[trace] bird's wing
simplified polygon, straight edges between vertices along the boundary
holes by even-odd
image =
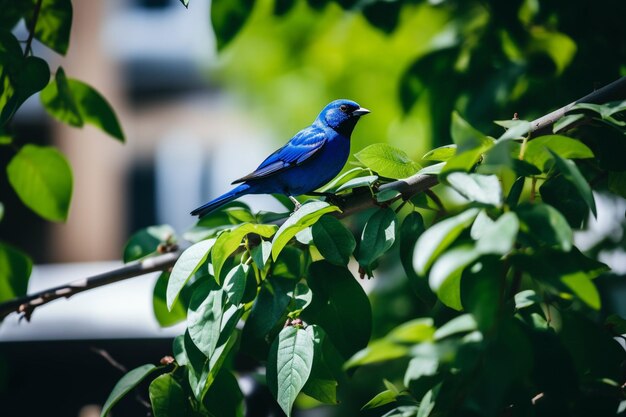
[[[266,158],[255,171],[239,179],[235,180],[232,184],[234,184],[256,179],[264,178],[282,171],[291,167],[299,165],[312,157],[322,149],[327,140],[324,130],[314,127],[310,127],[301,131],[292,138],[289,142]]]

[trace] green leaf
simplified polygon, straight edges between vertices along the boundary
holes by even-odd
[[[196,346],[206,357],[211,358],[219,345],[223,344],[230,336],[244,311],[235,306],[226,304],[225,299],[226,298],[225,291],[216,284],[214,280],[208,278],[202,282],[192,295],[187,316],[187,326],[189,335]]]
[[[567,220],[571,227],[576,228],[581,228],[587,221],[589,217],[589,208],[574,184],[566,179],[564,175],[556,175],[548,178],[539,188],[542,201],[556,208]]]
[[[493,175],[484,175],[472,173],[458,172],[453,172],[446,176],[445,181],[458,192],[472,202],[498,207],[502,206],[502,191],[500,182],[497,176]]]
[[[153,372],[159,368],[151,364],[145,364],[130,371],[121,378],[115,386],[107,399],[101,411],[101,417],[106,417],[113,406],[119,402],[119,400],[127,394]]]
[[[125,263],[140,259],[146,256],[157,253],[159,245],[176,243],[176,237],[174,229],[168,225],[158,225],[142,229],[131,236],[124,248],[123,259]]]
[[[470,171],[480,159],[482,154],[491,148],[494,144],[494,140],[486,136],[475,129],[456,112],[452,114],[451,136],[457,147],[456,155],[448,160],[441,172],[444,175],[450,172],[459,171]]]
[[[40,99],[45,109],[54,117],[60,121],[76,127],[82,127],[84,122],[77,104],[72,93],[65,73],[62,67],[58,67],[55,77],[55,82],[51,82],[40,92]]]
[[[569,274],[561,277],[561,280],[576,296],[590,307],[596,310],[600,310],[601,305],[601,301],[599,293],[595,285],[589,278],[587,274],[583,272],[576,272],[578,273]]]
[[[321,188],[321,191],[328,192],[335,193],[339,187],[348,181],[358,177],[369,176],[371,175],[371,170],[360,167],[355,167],[345,172],[337,177],[328,184]]]
[[[171,374],[163,374],[153,380],[149,387],[149,395],[154,417],[184,417],[189,415],[189,405],[186,398],[186,395],[181,386]]]
[[[436,161],[446,161],[455,156],[457,149],[457,144],[451,144],[449,145],[445,145],[434,149],[426,153],[422,158],[423,160]]]
[[[211,249],[217,239],[209,239],[197,243],[185,250],[177,261],[172,270],[167,289],[167,307],[171,310],[174,303],[178,297],[180,292],[191,277],[200,267],[204,263],[208,256]]]
[[[32,95],[40,91],[47,85],[50,78],[50,72],[47,62],[40,58],[31,56],[25,58],[13,68],[8,69],[8,73],[4,79],[4,89],[0,98],[0,104],[1,108],[0,117],[0,126],[5,125],[11,118],[20,106]]]
[[[566,252],[570,251],[572,247],[573,235],[572,231],[565,218],[555,209],[549,205],[540,203],[530,204],[525,203],[516,208],[516,212],[522,224],[521,230],[525,232],[527,237],[536,243],[545,244],[551,247],[556,247]]]
[[[530,131],[532,127],[531,123],[527,121],[523,120],[505,120],[501,121],[495,121],[495,123],[507,129],[497,140],[500,141],[510,139],[516,139],[525,137]]]
[[[537,303],[542,301],[541,299],[534,290],[525,290],[518,293],[514,295],[515,304],[515,308],[519,310],[520,309],[526,308],[536,304]]]
[[[563,131],[569,128],[576,122],[584,118],[584,114],[571,114],[560,118],[554,124],[552,129],[554,134],[559,133],[557,132]]]
[[[209,278],[204,280],[194,292],[190,302],[187,317],[187,327],[189,335],[196,346],[206,357],[211,357],[217,346],[222,326],[223,312],[226,308],[224,304],[224,291],[214,281]]]
[[[379,393],[364,405],[361,410],[373,409],[396,401],[397,393],[391,390],[386,390]]]
[[[493,140],[489,138],[474,128],[460,116],[458,112],[453,112],[452,117],[451,134],[453,141],[457,146],[456,157],[468,151],[480,149],[486,150],[493,145]]]
[[[191,0],[180,0],[183,5],[184,5],[187,9],[190,1]]]
[[[268,241],[262,240],[259,245],[252,249],[251,255],[254,262],[259,269],[262,270],[264,269],[271,255],[272,243]]]
[[[456,310],[461,310],[463,307],[461,303],[461,291],[460,286],[462,274],[465,268],[474,262],[481,255],[473,246],[467,245],[463,245],[454,248],[444,253],[436,259],[431,269],[429,276],[429,285],[432,290],[444,304]]]
[[[314,354],[314,341],[313,328],[310,326],[305,329],[290,326],[284,328],[275,340],[270,351],[267,374],[268,386],[286,415],[290,417],[293,403],[308,379],[312,369]]]
[[[246,287],[247,279],[247,275],[250,268],[248,265],[243,264],[239,264],[229,271],[224,280],[223,287],[230,303],[236,306],[240,304],[243,298]]]
[[[413,357],[409,363],[405,373],[403,382],[405,386],[410,387],[414,381],[433,376],[437,373],[439,362],[436,357],[422,356],[424,357]]]
[[[558,154],[549,149],[550,153],[554,158],[556,167],[559,169],[565,178],[567,180],[574,185],[585,202],[592,212],[595,218],[597,214],[594,197],[590,186],[582,175],[573,161],[561,158]]]
[[[345,363],[344,368],[348,369],[352,367],[387,361],[407,356],[410,352],[410,345],[432,340],[435,332],[433,321],[431,318],[420,318],[412,320],[401,325],[392,330],[383,338],[373,341],[365,348],[355,354]]]
[[[477,252],[484,255],[488,254],[505,255],[513,249],[520,226],[519,221],[515,213],[511,212],[507,212],[500,216],[495,222],[485,225],[480,233],[480,237],[476,243],[476,248]]]
[[[545,27],[537,25],[530,30],[531,37],[528,46],[529,53],[536,54],[540,53],[548,56],[554,63],[557,75],[562,73],[569,65],[576,53],[577,47],[576,42],[571,38],[565,34],[560,32],[545,29]]]
[[[313,367],[310,375],[305,385],[302,390],[303,393],[325,404],[337,404],[337,392],[338,384],[337,380],[343,380],[344,378],[342,367],[344,360],[339,354],[323,329],[316,325],[310,325],[313,329],[314,339],[314,350]]]
[[[66,159],[55,147],[43,147],[27,144],[13,157],[7,166],[7,173],[10,184],[22,201],[26,205],[43,218],[53,221],[66,221],[72,193],[72,174],[71,169]]]
[[[251,13],[254,5],[254,0],[214,0],[211,4],[211,22],[216,38],[218,51],[222,49],[231,42],[244,25]]]
[[[75,79],[70,78],[67,80],[72,95],[82,118],[85,123],[90,124],[98,128],[122,142],[126,140],[118,120],[112,108],[105,98],[93,88],[85,83]]]
[[[373,213],[367,222],[362,232],[361,240],[358,248],[357,259],[360,265],[367,270],[369,276],[371,273],[371,268],[377,259],[390,249],[395,241],[397,225],[395,212],[390,207],[382,208]]]
[[[432,226],[423,233],[418,240],[414,250],[413,265],[419,275],[425,275],[427,270],[434,261],[474,220],[480,211],[476,208],[472,208],[464,211],[457,215],[446,219]]]
[[[14,298],[26,295],[29,279],[32,269],[32,261],[27,255],[13,247],[5,243],[0,242],[0,302]]]
[[[369,175],[367,176],[362,176],[351,179],[345,182],[340,186],[336,189],[336,193],[351,190],[355,188],[365,187],[369,187],[373,185],[378,179],[378,175]]]
[[[215,378],[203,400],[203,404],[211,417],[243,417],[243,396],[236,377],[229,371],[222,368]]]
[[[420,213],[415,211],[408,214],[405,218],[400,228],[399,237],[399,253],[402,266],[406,274],[410,284],[415,294],[426,306],[430,306],[434,303],[435,299],[427,284],[427,280],[417,275],[413,266],[413,255],[416,242],[425,230],[424,221]]]
[[[168,309],[166,301],[166,297],[167,287],[170,275],[170,272],[162,272],[157,279],[153,292],[153,311],[156,319],[161,327],[168,327],[185,320],[187,313],[186,309],[180,299],[177,299],[171,309]]]
[[[471,332],[477,330],[477,323],[474,317],[470,314],[463,314],[449,321],[442,326],[435,332],[434,336],[436,340],[440,340],[448,337],[455,334]]]
[[[277,230],[277,225],[265,225],[248,223],[244,223],[229,230],[223,231],[218,237],[213,247],[211,255],[211,260],[213,267],[215,279],[219,281],[221,278],[221,270],[226,260],[240,245],[245,236],[252,233],[266,238],[271,237]]]
[[[578,140],[570,138],[566,136],[558,135],[547,135],[538,137],[528,141],[524,155],[524,160],[534,165],[544,172],[548,172],[552,165],[553,158],[552,153],[556,154],[563,158],[574,159],[578,159],[593,158],[593,153],[587,146]]]
[[[308,322],[317,324],[325,330],[329,338],[344,357],[349,357],[367,345],[370,337],[372,325],[372,313],[368,297],[347,268],[333,265],[325,261],[318,261],[310,265],[307,281],[313,293],[313,302],[303,313],[302,317]]]
[[[329,215],[324,215],[312,226],[311,230],[314,244],[325,259],[332,263],[339,265],[347,265],[350,257],[356,246],[355,240],[351,232],[337,219]]]
[[[69,44],[70,34],[72,23],[72,13],[73,15],[71,0],[43,0],[35,29],[35,37],[45,45],[62,55],[66,54]],[[32,14],[28,20],[32,20]]]
[[[336,211],[340,211],[338,207],[329,204],[321,201],[315,201],[304,204],[283,223],[274,236],[272,243],[272,259],[277,260],[278,256],[287,243],[300,231],[312,225],[324,214]]]
[[[299,316],[304,309],[310,305],[313,297],[312,292],[308,286],[304,282],[300,282],[296,284],[293,292],[290,294],[292,298],[292,304],[290,308],[291,311],[290,316],[295,317]]]
[[[410,352],[409,346],[395,343],[393,341],[385,339],[380,339],[370,343],[367,347],[355,353],[344,365],[344,369],[348,369],[361,366],[393,360],[408,356]]]
[[[405,152],[385,143],[376,143],[365,148],[353,156],[367,167],[376,172],[381,176],[396,179],[409,177],[417,172],[421,167],[415,162],[411,160]]]

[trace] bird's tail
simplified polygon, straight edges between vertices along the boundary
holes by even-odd
[[[200,217],[200,218],[208,214],[223,205],[239,197],[251,193],[250,188],[251,188],[249,184],[243,183],[226,193],[220,196],[197,208],[191,212],[191,215],[196,215]]]

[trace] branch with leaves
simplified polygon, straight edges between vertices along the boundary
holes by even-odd
[[[181,253],[176,248],[171,246],[161,246],[173,252],[157,255],[146,259],[134,261],[118,269],[70,283],[14,299],[0,304],[0,319],[13,312],[22,313],[23,317],[29,320],[35,308],[60,298],[68,298],[75,294],[94,288],[157,271],[164,271],[173,267]],[[387,195],[393,197],[381,202],[376,199],[368,189],[358,189],[345,197],[341,198],[341,212],[332,213],[335,217],[342,218],[367,209],[399,199],[407,200],[415,195],[429,190],[439,183],[438,176],[419,172],[407,178],[385,183],[376,188],[378,195]],[[574,102],[554,111],[531,122],[521,132],[529,137],[533,137],[549,129],[578,103],[588,103],[593,104],[620,99],[626,97],[626,76],[608,85],[597,90]],[[169,240],[173,231],[169,230],[159,238],[164,242],[170,244]],[[285,222],[285,216],[272,222],[279,226]],[[356,187],[370,183],[361,181],[351,184]],[[578,114],[573,116],[577,122],[581,119]],[[335,190],[340,188],[335,185]]]

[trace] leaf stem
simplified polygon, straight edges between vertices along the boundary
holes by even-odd
[[[36,25],[38,20],[43,1],[44,0],[38,0],[33,11],[33,16],[30,29],[29,27],[29,35],[27,39],[25,48],[24,53],[24,57],[27,57],[32,51],[32,42],[34,38]]]

